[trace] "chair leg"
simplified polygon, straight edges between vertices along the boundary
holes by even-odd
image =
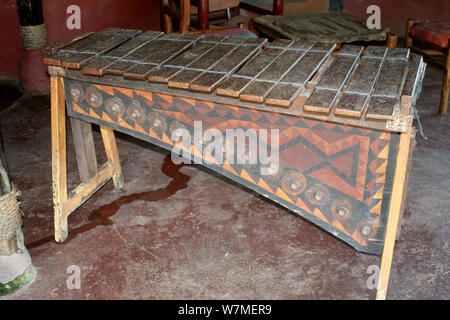
[[[413,43],[413,40],[411,36],[411,31],[416,21],[412,19],[408,19],[406,27],[405,40],[405,47],[408,48],[412,47]]]
[[[443,116],[447,114],[448,100],[449,96],[450,80],[450,41],[449,39],[449,44],[447,48],[447,52],[445,65],[445,69],[443,83],[441,94],[440,109],[439,113]]]
[[[231,15],[232,17],[237,16],[241,15],[240,14],[240,10],[238,5],[237,7],[235,7],[231,8]]]
[[[398,36],[394,34],[389,34],[386,41],[386,47],[389,48],[396,48],[397,46],[397,44]]]
[[[173,30],[173,28],[171,18],[166,12],[166,10],[169,10],[170,5],[168,0],[161,0],[161,5],[160,3],[161,9],[160,7],[161,13],[161,26],[162,30],[166,33],[174,31]]]
[[[188,33],[190,24],[190,14],[191,16],[190,9],[190,0],[181,0],[180,3],[180,33],[184,34]]]
[[[284,1],[282,0],[274,0],[273,3],[273,15],[283,15],[284,9]]]
[[[207,0],[198,0],[198,8],[197,6],[198,11],[199,29],[201,30],[205,30],[209,29],[209,1]]]

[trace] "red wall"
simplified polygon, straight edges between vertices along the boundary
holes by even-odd
[[[16,0],[2,0],[0,3],[0,42],[1,46],[0,59],[0,79],[17,80],[18,78],[18,64],[23,46],[18,31],[19,20],[17,12]]]
[[[411,18],[426,21],[450,21],[450,0],[344,0],[344,11],[355,14],[362,17],[368,17],[366,10],[369,5],[379,5],[381,12],[381,22],[382,26],[390,28],[392,32],[404,37],[407,19]]]
[[[135,28],[145,30],[159,30],[160,26],[159,0],[43,0],[44,10],[44,19],[48,28],[49,45],[55,41],[67,40],[79,34],[89,31],[97,31],[109,27]],[[390,27],[392,32],[403,36],[407,18],[437,21],[450,21],[450,0],[344,0],[344,10],[367,18],[366,8],[373,3],[381,7],[381,13],[382,25]],[[0,58],[0,79],[18,80],[18,66],[23,46],[18,31],[19,22],[16,7],[16,0],[0,0],[0,41],[1,45]],[[81,30],[68,30],[66,26],[66,20],[68,16],[66,12],[67,7],[73,3],[81,7]]]
[[[145,30],[160,30],[160,0],[43,0],[44,20],[47,26],[49,44],[58,41],[66,40],[88,31],[98,31],[108,27],[114,27],[131,28]],[[0,41],[1,45],[0,60],[0,79],[14,80],[18,80],[18,66],[23,46],[18,31],[19,22],[16,4],[16,0],[0,0]],[[81,10],[81,30],[69,30],[66,26],[66,20],[69,16],[66,12],[68,5],[78,5]]]

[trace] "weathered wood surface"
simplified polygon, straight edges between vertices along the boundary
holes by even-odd
[[[274,16],[268,15],[254,18],[254,27],[263,33],[275,38],[296,39],[324,42],[340,42],[369,41],[376,40],[381,41],[386,39],[389,28],[383,28],[379,30],[375,29],[371,30],[367,28],[365,19],[347,13],[337,12],[322,12],[318,13],[312,13],[295,15],[279,16]]]
[[[166,85],[164,91],[175,89],[203,93],[203,99],[215,101],[223,100],[230,104],[255,107],[260,104],[263,109],[272,110],[278,107],[289,109],[294,113],[346,123],[368,123],[372,126],[380,120],[380,126],[401,131],[406,130],[410,107],[423,77],[424,64],[422,59],[414,55],[409,62],[410,49],[398,48],[370,47],[365,48],[355,45],[344,45],[337,56],[333,52],[336,47],[334,43],[323,43],[304,40],[278,39],[266,45],[267,40],[258,38],[234,38],[219,36],[204,38],[197,34],[165,34],[154,31],[142,32],[134,30],[109,29],[98,33],[87,35],[59,46],[57,50],[50,50],[44,62],[56,66],[64,66],[68,68],[82,68],[82,75],[96,75],[95,81],[109,77],[120,86],[129,81],[143,81],[143,91],[158,84]],[[64,75],[68,71],[57,67],[51,67],[59,70],[57,75]]]
[[[188,48],[194,43],[191,41],[181,41],[159,40],[152,41],[152,46],[147,48],[149,54],[146,57],[143,61],[140,61],[130,68],[123,74],[124,78],[141,80],[145,80],[150,72],[151,71],[158,66],[163,64],[179,54]]]
[[[167,79],[167,82],[170,87],[174,87],[208,93],[212,92],[218,84],[227,78],[248,60],[258,52],[266,41],[259,39],[244,39],[241,41],[230,41],[230,38],[224,37],[214,37],[212,40],[210,37],[205,39],[204,43],[199,44],[199,46],[206,44],[203,54],[197,47],[192,55],[189,51],[170,63],[170,66],[174,66],[181,67],[181,70]],[[150,74],[149,81],[154,81],[154,75]]]
[[[394,118],[394,113],[396,108],[399,108],[400,96],[407,74],[407,65],[409,54],[409,49],[399,48],[393,48],[388,50],[384,60],[376,83],[374,89],[372,98],[368,104],[368,108],[365,117],[369,119],[390,120]]]
[[[233,76],[222,82],[218,88],[217,87],[216,93],[219,95],[235,98],[238,98],[240,93],[245,86],[251,81],[251,78],[248,78],[238,77]]]
[[[155,83],[149,83],[144,81],[140,81],[121,79],[118,83],[118,77],[109,75],[105,75],[101,77],[93,77],[84,74],[76,70],[64,70],[58,67],[52,67],[48,70],[53,74],[61,75],[69,79],[74,79],[86,82],[91,82],[95,78],[95,83],[102,85],[117,86],[155,93],[184,98],[231,105],[241,108],[246,108],[256,110],[266,111],[321,120],[334,123],[342,123],[358,127],[389,131],[390,132],[405,132],[412,121],[412,116],[410,112],[405,116],[400,117],[396,114],[394,120],[374,120],[363,117],[356,118],[339,116],[332,112],[328,114],[308,112],[303,109],[304,104],[311,93],[309,86],[311,82],[308,82],[307,89],[299,94],[290,107],[284,108],[264,103],[262,104],[247,102],[235,98],[214,94],[205,94],[199,95],[197,92],[168,87],[167,84]],[[318,72],[322,72],[327,68],[319,68]],[[423,78],[423,70],[420,77]],[[320,73],[318,76],[320,80]]]
[[[294,98],[298,95],[299,91],[303,89],[303,86],[297,86],[290,84],[278,84],[274,86],[274,87],[267,96],[265,100],[267,104],[275,105],[283,107],[289,107],[291,104]]]
[[[423,57],[419,55],[413,55],[410,63],[409,70],[408,74],[403,87],[402,94],[404,96],[408,96],[410,97],[414,95],[414,90],[416,89],[416,85],[419,80],[420,69],[422,68],[424,62],[423,61]]]
[[[44,59],[44,63],[51,65],[59,66],[61,65],[61,61],[79,52],[93,44],[99,41],[102,41],[110,37],[110,35],[103,33],[99,32],[78,40],[70,43],[59,50],[48,55]]]
[[[74,118],[70,118],[70,122],[72,131],[72,136],[74,144],[78,167],[81,183],[87,183],[98,175],[97,161],[91,127],[92,127],[91,123]]]
[[[217,90],[217,94],[233,97],[239,97],[241,100],[246,101],[276,105],[282,107],[289,107],[317,70],[335,47],[335,45],[317,45],[309,42],[285,40],[280,39],[275,41],[241,68],[236,75],[219,85]]]
[[[335,112],[336,115],[360,118],[365,108],[378,75],[385,56],[387,51],[387,48],[377,47],[368,47],[365,54],[361,59],[355,70],[351,75],[347,83],[345,91],[342,95],[340,100],[336,107]]]
[[[283,49],[271,49],[270,47],[261,52],[252,59],[239,70],[236,74],[241,76],[250,77],[250,78],[255,77],[260,73],[273,61],[277,58],[283,53]]]
[[[396,98],[384,96],[373,96],[371,100],[366,114],[366,118],[384,120],[388,120],[393,118],[394,109],[397,102]]]
[[[104,41],[114,35],[125,36],[133,36],[142,32],[139,30],[129,30],[114,28],[108,28],[104,30],[96,33],[92,32],[87,33],[51,47],[46,48],[47,55],[44,58],[44,63],[51,65],[59,66],[61,65],[61,61],[71,56],[84,51],[96,43]]]
[[[195,46],[191,49],[187,51],[170,61],[165,65],[149,73],[148,78],[149,81],[152,82],[169,83],[167,81],[177,73],[180,72],[192,63],[207,53],[215,47],[217,43],[204,42],[200,42]]]
[[[299,63],[298,63],[291,69],[289,71],[283,79],[283,82],[299,84],[304,86],[308,80],[312,77],[315,71],[317,71],[320,66],[325,60],[329,55],[331,51],[327,53],[325,52],[309,52],[305,54]]]
[[[323,106],[328,102],[336,105],[334,112],[337,116],[361,118],[365,114],[365,119],[382,120],[393,120],[395,116],[395,111],[398,107],[400,95],[404,84],[407,73],[409,50],[401,48],[397,48],[389,49],[377,47],[368,47],[365,53],[349,76],[341,93],[339,91],[333,100],[327,99],[317,100],[318,98],[311,94],[310,100],[315,99],[314,102],[319,106],[311,106],[309,101],[306,102],[305,109],[316,112],[330,112],[333,106]],[[349,49],[348,48],[338,55],[337,60],[341,54],[345,56]]]
[[[87,32],[79,36],[73,38],[66,41],[59,42],[55,42],[55,44],[53,46],[44,48],[47,55],[51,55],[73,43],[88,37],[94,34],[96,32]]]
[[[83,65],[83,73],[92,75],[96,75],[100,76],[104,74],[104,70],[117,60],[124,58],[128,55],[132,53],[136,50],[145,45],[162,34],[162,32],[148,31],[138,35],[127,42],[123,45],[105,54],[97,56],[89,61]]]
[[[426,65],[423,60],[423,57],[419,55],[413,55],[410,64],[408,73],[402,91],[400,106],[400,110],[402,114],[408,114],[410,110],[412,104],[414,104],[420,93],[422,84],[421,84],[425,71]]]
[[[106,38],[102,41],[97,41],[84,48],[81,52],[75,54],[63,60],[61,65],[64,67],[76,69],[80,69],[82,65],[91,59],[98,55],[113,49],[122,44],[136,35],[141,32],[137,30],[133,33],[121,34],[113,34]]]
[[[304,110],[314,112],[330,113],[331,109],[335,103],[336,99],[338,98],[345,83],[352,71],[355,65],[358,61],[363,48],[361,47],[345,45],[339,54],[324,73],[321,79],[311,95],[305,103]]]

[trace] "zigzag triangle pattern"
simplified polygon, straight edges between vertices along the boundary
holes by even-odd
[[[227,129],[255,130],[275,128],[279,130],[279,158],[281,171],[271,176],[262,176],[260,164],[218,163],[211,153],[203,154],[203,150],[193,145],[185,151],[202,158],[208,157],[209,163],[228,176],[278,202],[336,235],[362,251],[379,253],[379,246],[375,248],[373,242],[368,241],[368,236],[360,233],[360,225],[377,226],[383,209],[384,189],[389,168],[388,164],[391,141],[391,135],[373,130],[293,116],[180,97],[174,97],[164,94],[100,85],[94,85],[103,94],[103,101],[117,97],[123,106],[116,111],[107,110],[104,105],[92,107],[85,100],[69,103],[69,113],[99,124],[113,124],[125,133],[136,133],[150,141],[158,141],[161,145],[170,150],[175,143],[170,139],[172,128],[183,126],[192,134],[194,130],[194,121],[202,121],[203,130],[214,128],[225,134]],[[378,239],[379,243],[384,236],[383,226],[379,226]],[[81,82],[77,82],[86,90],[92,84]],[[300,193],[296,191],[299,183],[305,188]],[[142,109],[131,109],[131,105],[139,105]],[[68,82],[75,81],[64,79]]]

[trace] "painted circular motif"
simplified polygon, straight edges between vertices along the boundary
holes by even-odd
[[[342,199],[338,199],[332,204],[331,211],[333,215],[337,220],[342,221],[350,219],[354,214],[354,211],[352,205],[346,200]]]
[[[164,132],[167,128],[167,122],[165,117],[159,113],[152,111],[148,116],[148,122],[150,126],[155,132],[160,133]]]
[[[70,95],[72,100],[77,103],[80,103],[83,99],[83,97],[84,91],[82,87],[79,83],[72,83],[69,88]]]
[[[125,112],[125,107],[121,99],[117,97],[112,97],[114,98],[107,99],[105,102],[105,107],[107,112],[110,116],[117,117],[121,115]]]
[[[306,191],[306,197],[310,203],[316,206],[322,206],[326,205],[329,201],[330,196],[327,188],[321,185],[314,185]]]
[[[139,124],[143,123],[145,120],[145,111],[142,107],[140,102],[137,100],[132,100],[127,110],[127,114],[129,118],[130,119],[135,122]]]
[[[283,176],[281,183],[283,191],[291,195],[298,195],[302,193],[306,188],[307,184],[307,180],[304,175],[301,174],[297,172],[289,172]]]
[[[358,223],[357,227],[356,227],[358,232],[365,240],[373,238],[376,235],[378,227],[378,224],[372,221],[365,221]]]
[[[90,105],[93,107],[98,107],[102,105],[103,101],[103,96],[101,92],[96,88],[93,86],[91,86],[87,88],[85,94],[85,98],[89,105]]]

